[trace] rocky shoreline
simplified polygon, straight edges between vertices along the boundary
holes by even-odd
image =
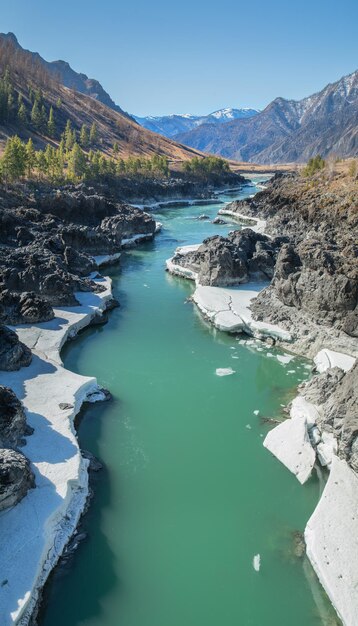
[[[110,282],[97,274],[97,268],[118,262],[123,249],[153,238],[161,226],[147,213],[118,199],[118,190],[102,187],[94,189],[83,184],[59,189],[40,183],[36,185],[18,185],[0,190],[0,363],[1,375],[0,398],[0,524],[1,528],[0,611],[5,624],[28,625],[36,609],[43,585],[77,526],[88,497],[88,460],[80,453],[73,425],[74,420],[83,402],[107,399],[107,394],[100,390],[95,379],[76,375],[63,368],[59,353],[65,341],[87,325],[106,322],[106,311],[117,305],[111,293]],[[156,184],[156,196],[143,188],[140,200],[174,203],[187,193],[199,192],[199,185]],[[234,176],[235,183],[242,184],[241,177]],[[214,188],[201,196],[215,194]],[[23,573],[19,577],[19,562]]]
[[[290,418],[281,423],[268,434],[263,444],[304,483],[310,476],[316,463],[331,470],[324,493],[306,528],[307,555],[344,625],[353,626],[358,623],[358,559],[351,556],[357,553],[357,538],[358,464],[358,255],[356,237],[358,230],[357,182],[340,175],[325,177],[320,175],[310,182],[296,174],[279,174],[263,191],[248,199],[231,203],[219,211],[245,226],[250,219],[253,227],[230,233],[228,237],[212,237],[189,249],[181,248],[167,262],[167,271],[197,282],[192,298],[204,316],[219,329],[234,333],[241,332],[279,344],[286,350],[315,359],[317,373],[310,382],[300,386],[299,393],[290,407]]]

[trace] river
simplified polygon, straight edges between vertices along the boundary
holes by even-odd
[[[204,213],[213,218],[221,204],[160,210],[155,216],[163,223],[163,231],[151,242],[123,254],[120,268],[110,268],[114,292],[122,307],[112,312],[107,326],[88,329],[62,351],[66,367],[82,374],[97,376],[99,383],[113,392],[113,402],[88,406],[82,415],[78,425],[80,445],[102,459],[105,469],[93,477],[94,497],[82,524],[88,535],[67,565],[58,567],[47,586],[40,620],[41,626],[319,626],[336,623],[334,615],[306,559],[295,557],[295,531],[302,531],[319,498],[320,484],[315,476],[304,487],[261,445],[270,426],[261,418],[282,416],[282,407],[294,396],[297,384],[309,376],[309,362],[296,357],[288,364],[276,358],[283,352],[255,341],[226,335],[208,326],[188,300],[194,284],[165,273],[165,262],[177,246],[199,242],[208,235],[232,231],[232,224],[222,226],[192,218]],[[221,378],[215,374],[216,368],[233,368],[235,374]],[[257,189],[246,187],[230,199],[251,194]],[[260,553],[261,566],[258,572],[253,568],[253,556]]]

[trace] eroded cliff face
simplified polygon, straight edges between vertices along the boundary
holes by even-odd
[[[155,222],[150,215],[138,209],[99,194],[92,188],[81,187],[55,190],[46,186],[39,191],[28,193],[20,188],[0,193],[0,321],[10,324],[46,322],[53,317],[52,306],[69,306],[78,304],[74,292],[87,291],[100,291],[102,287],[87,276],[97,268],[92,255],[118,253],[124,240],[139,234],[150,238],[154,236]]]
[[[27,426],[25,413],[22,404],[18,399],[13,391],[9,387],[0,386],[0,511],[6,508],[13,506],[19,502],[34,485],[34,476],[28,460],[18,448],[18,446],[25,444],[24,437],[31,434],[32,430]]]
[[[0,511],[15,505],[25,496],[30,488],[34,487],[34,476],[31,470],[29,461],[21,452],[11,449],[0,449]]]
[[[20,342],[16,333],[0,323],[0,371],[15,371],[30,364],[32,357],[31,350],[21,342]]]
[[[339,457],[347,462],[354,471],[358,473],[358,361],[356,361],[352,368],[346,372],[336,366],[315,377],[303,387],[303,396],[318,407],[319,416],[317,424],[321,432],[325,432],[333,434],[337,442],[337,452]]]
[[[279,237],[271,239],[250,229],[245,229],[240,231],[234,231],[226,237],[216,236],[205,239],[197,250],[184,254],[177,253],[172,259],[173,263],[197,273],[198,282],[202,285],[221,286],[235,285],[253,280],[270,280],[273,276],[277,256],[281,246],[287,239]]]
[[[299,351],[311,355],[318,351],[320,343],[337,350],[358,356],[358,245],[357,241],[358,223],[358,182],[346,173],[342,172],[334,175],[322,173],[309,180],[297,174],[276,176],[266,190],[247,200],[233,203],[228,207],[231,211],[267,220],[266,231],[273,234],[285,234],[290,241],[281,247],[277,257],[272,281],[269,287],[262,292],[252,304],[252,310],[256,319],[282,325],[286,329],[293,331]]]

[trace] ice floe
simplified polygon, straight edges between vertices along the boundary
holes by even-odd
[[[261,565],[261,558],[260,554],[255,554],[253,558],[253,567],[256,572],[259,572]]]
[[[266,285],[253,283],[228,288],[224,287],[203,286],[198,284],[192,298],[202,313],[212,322],[214,326],[220,330],[228,332],[244,332],[258,338],[262,338],[268,336],[281,339],[286,341],[290,341],[291,337],[289,333],[278,326],[254,320],[250,308],[250,303]]]
[[[308,556],[328,596],[345,626],[357,626],[358,622],[358,483],[358,477],[350,468],[346,462],[334,455],[329,477],[321,498],[305,529],[305,538]]]
[[[347,372],[354,364],[356,359],[353,357],[343,353],[337,352],[327,349],[321,349],[314,358],[314,362],[319,373],[323,372],[330,368],[337,367],[342,369]]]
[[[0,595],[1,626],[8,626],[27,622],[37,601],[39,592],[75,529],[86,502],[88,491],[87,460],[81,456],[73,425],[74,419],[84,400],[103,399],[95,378],[82,376],[66,370],[61,363],[60,351],[67,338],[74,335],[91,321],[112,297],[110,279],[98,279],[106,290],[100,293],[79,293],[75,295],[82,305],[55,310],[55,319],[34,326],[24,325],[16,328],[20,339],[34,351],[31,365],[16,372],[2,372],[1,379],[3,384],[11,387],[24,404],[29,425],[34,428],[34,433],[27,439],[26,452],[35,475],[36,485],[19,504],[0,514],[0,538],[1,544],[0,581],[7,581]],[[64,409],[60,407],[63,402],[70,408]]]
[[[225,376],[231,375],[235,373],[235,372],[236,371],[231,368],[217,368],[215,371],[216,375],[220,377]]]

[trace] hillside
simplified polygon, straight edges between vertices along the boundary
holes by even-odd
[[[58,82],[67,87],[89,96],[101,102],[109,107],[126,116],[130,117],[127,113],[122,110],[120,106],[115,103],[99,82],[95,79],[89,78],[86,74],[76,72],[67,61],[60,60],[49,62],[42,58],[38,53],[23,49],[20,45],[14,33],[0,33],[0,47],[10,45],[16,54],[26,52],[28,58],[35,67],[37,65],[44,68],[49,75]]]
[[[0,75],[4,76],[7,67],[9,71],[9,89],[4,96],[11,101],[10,111],[0,117],[0,150],[2,151],[8,137],[17,134],[24,140],[32,137],[35,147],[42,148],[47,143],[57,144],[69,119],[74,129],[79,133],[83,124],[89,130],[94,123],[96,125],[97,137],[95,148],[107,155],[113,155],[113,149],[116,143],[116,152],[120,157],[163,155],[173,162],[186,160],[198,155],[197,151],[180,145],[174,141],[155,134],[141,127],[125,114],[105,104],[91,95],[85,94],[65,86],[59,82],[58,77],[49,73],[46,64],[37,54],[35,63],[33,53],[22,49],[15,38],[3,35],[0,39]],[[39,129],[31,121],[31,113],[36,97],[44,111],[44,117],[48,119],[51,106],[53,110],[55,131],[51,138],[45,128]],[[18,118],[18,109],[19,95],[25,109],[25,122],[20,124]]]
[[[358,156],[358,70],[327,86],[321,91],[300,101],[286,100],[282,98],[277,98],[255,117],[245,120],[235,120],[221,125],[207,124],[177,136],[177,140],[197,149],[237,160],[254,161],[259,163],[304,162],[317,153],[327,156],[331,154],[342,157]]]
[[[235,119],[246,119],[256,115],[260,112],[256,109],[244,108],[239,109],[231,108],[226,108],[214,112],[204,116],[200,116],[187,114],[176,114],[165,116],[155,116],[141,117],[133,116],[140,125],[152,131],[170,138],[174,138],[181,133],[188,132],[197,127],[207,124],[222,124]]]

